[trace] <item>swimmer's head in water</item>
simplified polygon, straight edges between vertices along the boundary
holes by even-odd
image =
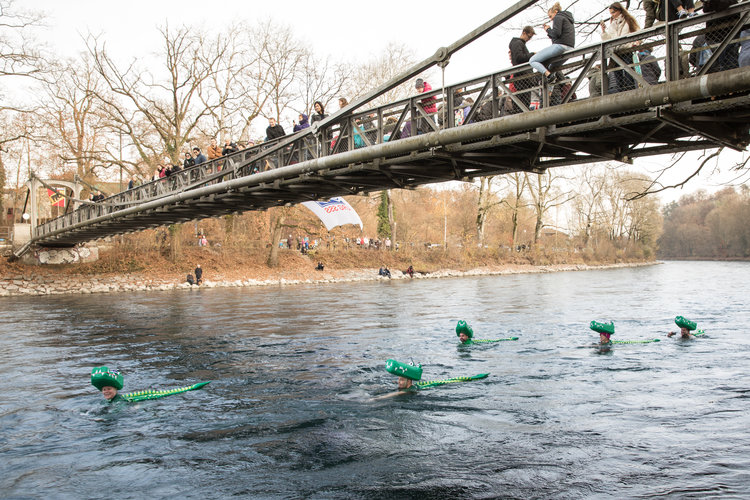
[[[682,329],[686,329],[689,331],[696,330],[697,326],[696,322],[690,320],[682,316],[677,316],[675,319],[675,324]]]
[[[417,365],[402,363],[392,359],[387,359],[385,368],[388,372],[394,375],[417,381],[421,379],[422,373],[422,369],[421,365]]]
[[[591,321],[590,325],[590,329],[602,335],[606,335],[607,339],[615,333],[615,328],[613,322],[603,323],[595,321]]]
[[[404,377],[400,376],[399,378],[398,376],[398,389],[400,390],[404,390],[409,388],[413,385],[413,381],[411,379]]]
[[[459,320],[456,326],[456,333],[463,343],[473,338],[473,330],[464,320]],[[463,335],[466,339],[466,340],[461,336]]]
[[[117,390],[122,389],[124,380],[122,374],[117,371],[104,366],[93,368],[91,374],[91,382],[98,390],[102,391],[105,386],[111,387]]]
[[[117,390],[115,387],[109,386],[103,386],[101,390],[102,395],[108,400],[110,400],[117,396]]]

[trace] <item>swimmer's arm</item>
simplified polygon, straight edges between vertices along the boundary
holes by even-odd
[[[668,337],[672,337],[672,336],[676,335],[677,332],[671,331],[667,334]]]
[[[402,391],[397,391],[395,392],[389,393],[371,398],[371,401],[375,401],[382,400],[394,397],[405,393]]]
[[[387,399],[400,395],[407,394],[414,391],[406,390],[404,391],[401,390],[385,394],[371,398],[370,402],[371,401],[375,401]]]

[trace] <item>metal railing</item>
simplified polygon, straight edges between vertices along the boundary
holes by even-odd
[[[750,38],[750,34],[740,31],[750,20],[750,3],[740,3],[721,13],[705,14],[642,30],[624,37],[574,49],[546,63],[558,76],[558,81],[552,86],[527,64],[512,67],[481,77],[381,106],[335,116],[297,133],[201,164],[109,197],[99,204],[85,206],[35,228],[35,237],[40,237],[68,226],[109,215],[115,217],[118,211],[168,196],[314,159],[395,141],[408,137],[522,113],[534,113],[529,104],[538,100],[541,108],[563,105],[572,101],[633,90],[668,81],[700,77],[707,73],[727,70],[738,67],[739,44]],[[664,102],[644,102],[644,109],[670,103]]]

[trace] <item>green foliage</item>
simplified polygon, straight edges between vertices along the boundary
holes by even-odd
[[[380,202],[377,211],[377,233],[380,238],[391,238],[391,231],[388,214],[388,197],[386,191],[382,191],[380,195]]]

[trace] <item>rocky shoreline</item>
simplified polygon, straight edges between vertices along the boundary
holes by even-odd
[[[274,279],[208,280],[199,286],[173,280],[150,279],[140,276],[110,276],[52,275],[30,271],[26,273],[0,278],[0,297],[8,296],[82,294],[142,291],[162,291],[184,289],[232,287],[276,286],[371,281],[390,279],[378,275],[377,269],[360,269],[356,270],[311,271],[307,279],[290,279],[280,276]],[[428,279],[474,276],[502,275],[597,270],[636,267],[658,264],[660,262],[642,262],[591,266],[582,264],[538,266],[526,265],[509,265],[490,268],[479,268],[466,271],[448,270],[440,270],[428,273],[415,273],[413,278],[398,271],[392,271],[392,279]]]

